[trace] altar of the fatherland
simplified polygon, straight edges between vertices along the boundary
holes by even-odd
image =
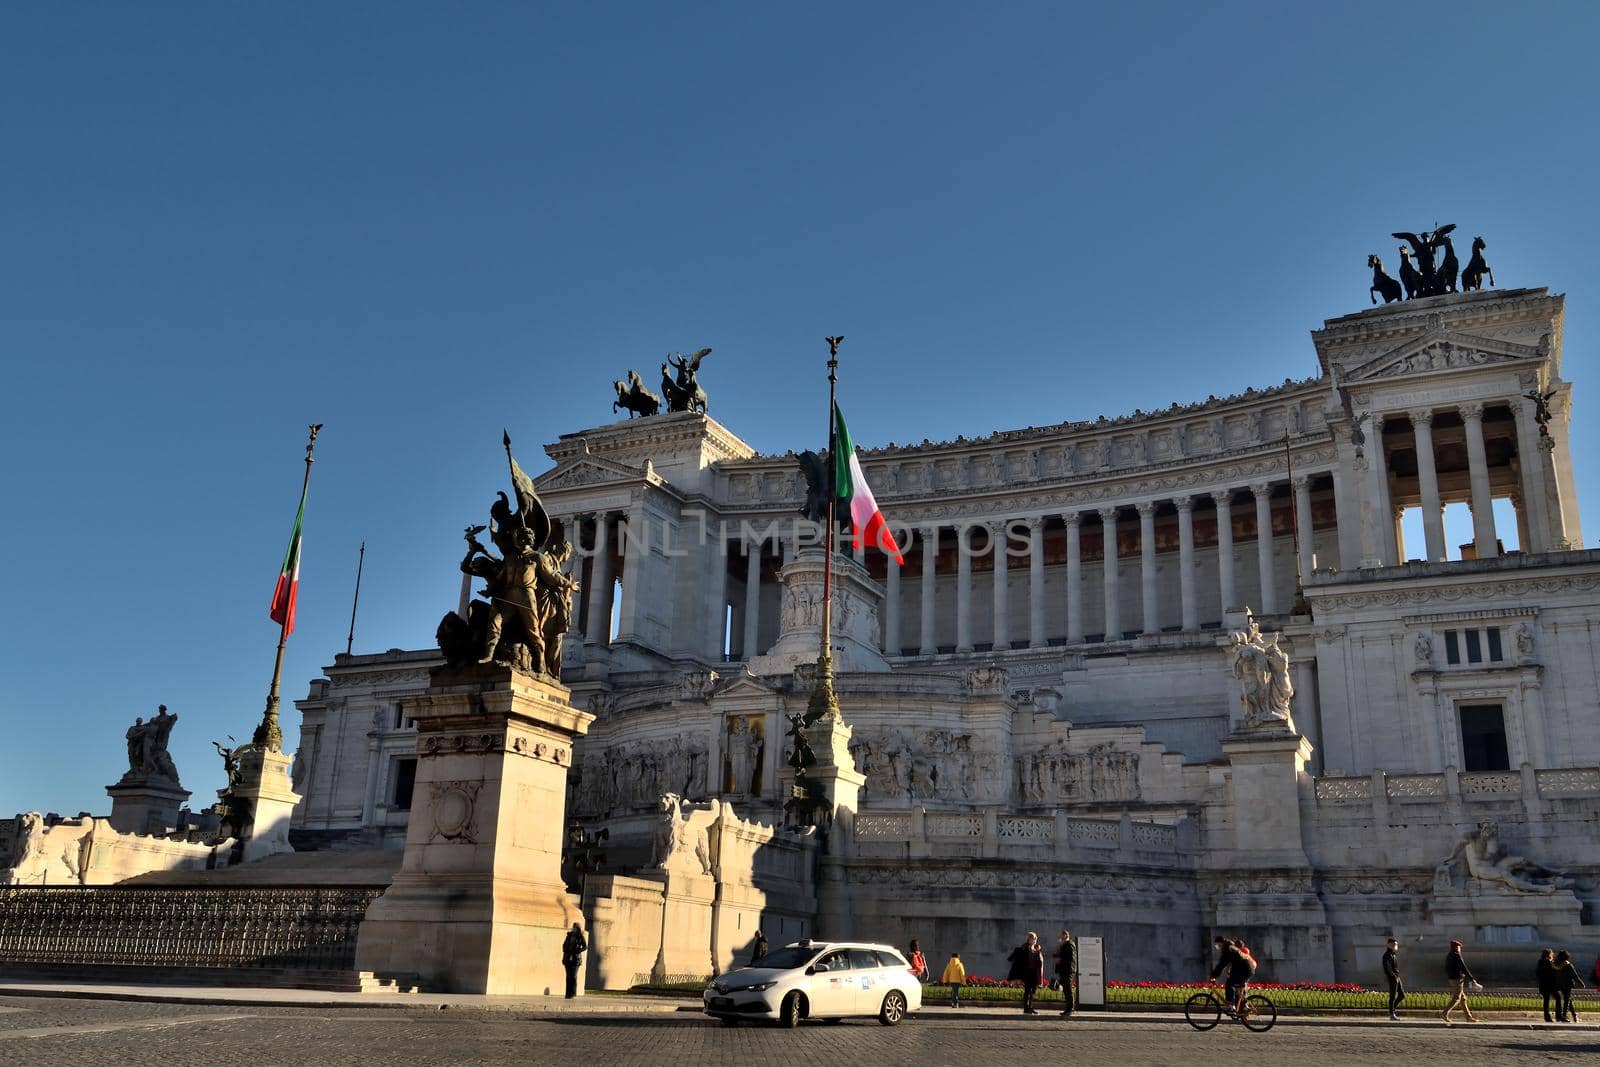
[[[794,726],[817,681],[822,555],[816,528],[799,517],[808,486],[794,454],[759,455],[738,436],[739,415],[666,410],[563,433],[548,445],[536,496],[575,548],[563,566],[580,585],[559,643],[559,680],[451,676],[425,632],[412,650],[337,656],[300,701],[286,852],[221,870],[170,870],[137,880],[185,893],[336,886],[357,896],[336,966],[415,976],[423,987],[524,991],[551,983],[549,930],[578,921],[588,933],[587,984],[619,989],[651,977],[712,975],[748,953],[758,927],[774,945],[805,936],[867,938],[963,954],[969,973],[1003,973],[1003,955],[1028,929],[1102,936],[1111,977],[1158,979],[1199,975],[1214,931],[1246,938],[1270,980],[1372,980],[1388,936],[1428,954],[1461,937],[1480,970],[1524,971],[1527,944],[1600,948],[1600,552],[1583,549],[1568,441],[1572,389],[1562,374],[1564,297],[1531,287],[1420,297],[1329,319],[1312,333],[1319,376],[1119,417],[861,450],[859,462],[895,532],[905,563],[845,543],[833,571],[833,660],[839,715],[806,727],[826,810],[795,819]],[[1443,509],[1470,508],[1472,539],[1447,545]],[[455,936],[475,960],[462,969],[440,945]],[[1407,543],[1401,518],[1420,510],[1422,542]],[[0,917],[0,961],[19,958]]]

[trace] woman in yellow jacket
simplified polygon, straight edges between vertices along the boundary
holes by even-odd
[[[965,980],[965,968],[957,953],[952,953],[940,979],[941,983],[949,985],[951,993],[951,1007],[960,1008],[960,992]]]

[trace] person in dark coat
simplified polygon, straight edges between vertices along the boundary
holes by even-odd
[[[1398,1020],[1397,1008],[1406,997],[1398,960],[1399,941],[1391,937],[1386,943],[1386,950],[1382,957],[1382,967],[1388,985],[1389,999],[1389,1019]]]
[[[1559,1021],[1578,1022],[1578,1015],[1573,1006],[1572,993],[1574,988],[1585,987],[1575,968],[1570,952],[1561,949],[1553,958],[1552,983],[1558,995],[1558,1012],[1557,1017]]]
[[[1249,981],[1256,969],[1255,961],[1240,941],[1229,939],[1219,935],[1214,938],[1214,947],[1217,953],[1217,962],[1210,974],[1213,982],[1226,971],[1227,975],[1224,994],[1225,1006],[1230,1015],[1237,1015],[1243,1006],[1249,987]]]
[[[574,922],[562,945],[562,961],[566,974],[566,982],[565,995],[566,999],[574,999],[577,994],[578,975],[583,954],[588,947],[579,923]]]
[[[1064,1004],[1061,1016],[1071,1019],[1074,1008],[1074,996],[1073,979],[1077,972],[1077,958],[1076,947],[1068,930],[1061,930],[1055,956],[1056,977],[1063,993]]]
[[[1536,984],[1542,999],[1544,1022],[1552,1022],[1551,1006],[1553,1002],[1559,1014],[1561,1006],[1561,1000],[1554,976],[1554,951],[1547,948],[1542,951],[1536,967]]]
[[[1029,932],[1024,943],[1012,950],[1008,958],[1010,966],[1007,978],[1022,982],[1023,994],[1022,1010],[1024,1014],[1039,1014],[1033,1005],[1038,988],[1043,983],[1045,971],[1043,951],[1035,932]]]
[[[1460,940],[1452,939],[1450,943],[1450,950],[1445,962],[1445,968],[1452,998],[1442,1015],[1443,1021],[1451,1022],[1451,1016],[1457,1007],[1463,1008],[1467,1022],[1476,1022],[1477,1018],[1471,1012],[1470,1006],[1467,1001],[1466,990],[1469,983],[1478,990],[1482,987],[1465,963],[1462,952],[1463,944]]]
[[[769,953],[769,943],[762,930],[757,928],[754,938],[751,956],[751,966],[755,965]]]

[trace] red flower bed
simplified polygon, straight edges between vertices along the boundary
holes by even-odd
[[[1250,982],[1252,989],[1271,990],[1293,990],[1338,993],[1364,993],[1369,991],[1362,986],[1354,983],[1293,982],[1289,983],[1263,982]],[[1187,989],[1205,985],[1203,981],[1178,982],[1160,981],[1122,981],[1110,980],[1105,983],[1107,988],[1156,989]],[[1022,984],[1019,980],[1003,979],[983,975],[969,974],[966,980],[967,985],[977,987],[997,987],[1020,988]]]

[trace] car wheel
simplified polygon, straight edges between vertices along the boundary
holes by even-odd
[[[907,1008],[907,1002],[904,994],[897,990],[892,990],[885,996],[878,1017],[882,1025],[891,1026],[898,1024],[905,1016]]]
[[[797,1028],[801,1018],[801,1008],[800,995],[796,993],[789,993],[784,999],[780,1007],[779,1018],[779,1025],[786,1028]]]

